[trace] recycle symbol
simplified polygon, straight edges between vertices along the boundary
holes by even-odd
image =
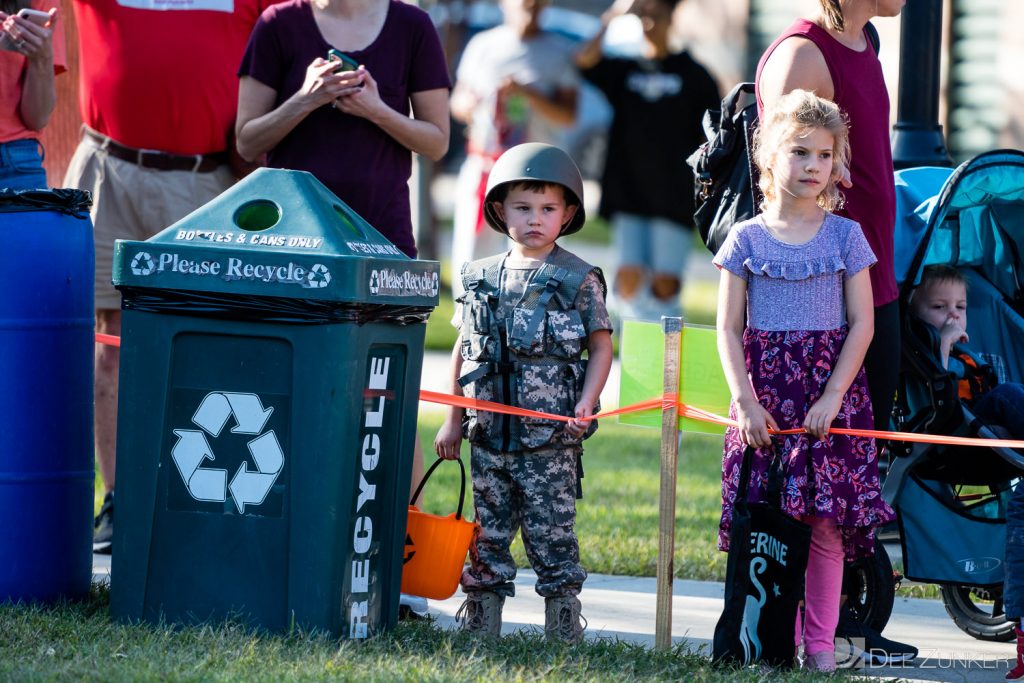
[[[262,432],[274,408],[264,409],[258,395],[245,393],[211,392],[204,397],[191,420],[200,430],[178,429],[172,431],[179,438],[172,450],[172,458],[191,496],[196,500],[212,502],[224,502],[230,494],[240,514],[244,514],[246,505],[261,505],[283,469],[284,455],[274,431]],[[206,436],[218,437],[232,415],[237,425],[231,429],[231,433],[258,435],[248,443],[248,449],[256,466],[256,471],[250,471],[247,460],[243,462],[228,484],[228,470],[199,467],[207,460],[216,460]]]
[[[130,267],[133,274],[139,276],[145,276],[151,274],[155,268],[155,264],[151,256],[146,252],[138,252],[133,258],[130,264]]]
[[[331,281],[331,275],[327,267],[322,264],[316,263],[310,269],[307,279],[309,286],[313,288],[322,288],[327,286]]]

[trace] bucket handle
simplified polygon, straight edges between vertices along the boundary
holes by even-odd
[[[424,486],[429,478],[440,464],[446,461],[442,458],[438,458],[429,468],[424,475],[421,481],[415,490],[410,501],[410,505],[415,505]],[[459,502],[456,514],[456,519],[461,521],[465,497],[466,487],[466,477],[465,468],[461,458],[454,460],[459,464],[461,473],[461,481]]]

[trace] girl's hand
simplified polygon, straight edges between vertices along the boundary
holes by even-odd
[[[842,395],[825,393],[809,409],[805,418],[804,427],[808,432],[820,440],[827,437],[829,430],[838,413],[841,406]]]
[[[772,443],[769,429],[778,430],[778,425],[770,413],[755,399],[750,399],[749,401],[741,400],[737,402],[737,419],[742,443],[758,448],[769,447]]]
[[[338,98],[357,90],[362,86],[362,78],[354,75],[359,72],[346,72],[334,73],[338,66],[337,62],[331,62],[318,57],[307,67],[305,79],[298,92],[300,96],[311,104],[314,108],[331,103]]]
[[[45,26],[41,26],[33,21],[17,15],[8,15],[3,21],[3,28],[13,42],[18,52],[31,61],[41,61],[52,62],[53,58],[52,40],[53,28],[56,21],[57,8],[52,8],[49,13],[51,17]]]
[[[580,439],[585,433],[589,426],[589,421],[583,419],[593,415],[593,406],[585,402],[581,402],[576,405],[574,412],[575,419],[568,422],[565,428],[567,433],[575,439]]]
[[[434,445],[435,451],[439,457],[448,460],[454,460],[459,458],[462,436],[461,423],[450,419],[446,419],[435,438]]]
[[[378,87],[376,82],[363,65],[357,71],[347,72],[353,79],[358,79],[359,86],[348,88],[342,95],[337,98],[334,104],[335,108],[345,113],[363,118],[372,121],[376,112],[387,106],[380,97]]]

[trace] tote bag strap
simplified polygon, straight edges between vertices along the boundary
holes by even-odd
[[[461,520],[463,511],[466,489],[466,474],[464,464],[460,457],[454,461],[459,464],[461,475],[461,480],[459,501],[455,518]],[[442,458],[438,458],[430,467],[426,472],[413,494],[409,504],[415,506],[422,490],[427,481],[441,463],[446,461]]]
[[[767,501],[774,507],[779,508],[784,484],[784,475],[782,462],[773,439],[771,448],[773,456],[769,466],[768,475]],[[745,447],[740,473],[735,506],[743,505],[744,509],[749,501],[749,483],[754,456],[756,451],[753,447],[749,445]]]

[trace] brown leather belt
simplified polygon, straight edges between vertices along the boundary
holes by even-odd
[[[229,160],[226,152],[197,155],[183,155],[163,152],[158,150],[136,149],[121,144],[108,137],[88,128],[84,128],[84,133],[94,140],[113,157],[135,164],[141,167],[167,171],[174,170],[181,170],[202,173],[212,172]]]

